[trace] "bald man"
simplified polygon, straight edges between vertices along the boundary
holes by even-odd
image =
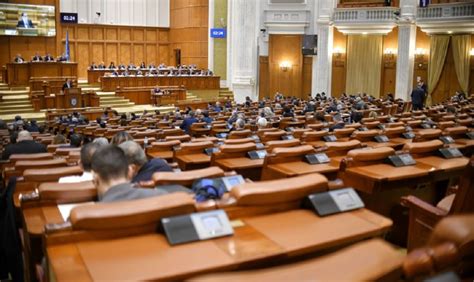
[[[8,160],[12,154],[25,154],[46,153],[47,151],[46,145],[35,142],[29,132],[25,130],[18,132],[17,142],[15,144],[11,144],[7,145],[2,155],[2,160]]]

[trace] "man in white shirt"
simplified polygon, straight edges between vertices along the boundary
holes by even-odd
[[[61,183],[74,183],[86,181],[91,181],[92,179],[91,168],[92,156],[99,148],[103,146],[99,143],[88,143],[81,148],[80,159],[79,163],[83,170],[83,174],[79,176],[69,176],[60,178],[58,182]]]

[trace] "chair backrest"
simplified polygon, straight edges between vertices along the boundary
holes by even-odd
[[[458,188],[459,187],[450,210],[450,214],[470,213],[474,213],[474,168],[474,157],[471,157],[470,161],[468,165],[465,169],[460,179]]]
[[[35,154],[14,154],[10,156],[9,160],[13,163],[17,161],[24,160],[40,160],[53,159],[54,155],[50,153],[37,153]]]
[[[219,177],[224,176],[224,171],[218,167],[212,166],[207,168],[202,169],[192,170],[177,172],[160,172],[153,174],[152,179],[155,185],[160,185],[177,184],[185,186],[190,187],[195,180],[202,178],[206,178]]]
[[[335,156],[344,155],[349,151],[353,149],[360,148],[361,146],[361,142],[357,140],[349,140],[351,141],[341,142],[326,142],[325,145],[327,149],[326,148],[326,153],[330,156]]]
[[[402,150],[414,155],[422,156],[427,154],[431,154],[435,151],[444,146],[443,142],[440,140],[432,140],[430,141],[418,142],[406,143],[403,148]]]
[[[45,182],[51,182],[58,181],[58,179],[64,176],[74,175],[78,175],[82,174],[82,168],[79,166],[74,166],[70,167],[60,167],[56,168],[36,169],[28,169],[24,171],[23,176],[26,182],[38,182],[36,183]]]
[[[328,181],[326,177],[320,174],[308,174],[291,178],[286,178],[282,179],[256,182],[239,184],[230,191],[230,194],[236,199],[237,205],[243,206],[256,205],[264,205],[275,204],[294,201],[300,201],[305,197],[310,194],[325,191],[328,189]]]
[[[175,156],[191,154],[203,153],[204,149],[214,147],[214,143],[210,141],[205,141],[201,142],[198,142],[182,143],[180,149],[175,151]]]
[[[270,153],[273,149],[278,148],[282,148],[293,147],[301,145],[301,143],[299,139],[292,139],[290,140],[282,140],[270,141],[266,142],[267,149]]]
[[[62,167],[67,166],[67,163],[65,159],[47,159],[45,160],[21,160],[16,162],[15,165],[15,170],[22,172],[28,169],[41,168],[49,168]]]
[[[252,131],[248,129],[243,129],[245,130],[241,130],[231,131],[228,136],[229,139],[237,139],[246,138],[252,135]]]
[[[356,130],[353,128],[342,128],[340,129],[335,129],[334,131],[334,135],[339,138],[343,138],[348,137]]]

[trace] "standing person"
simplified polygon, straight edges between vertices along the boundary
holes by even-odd
[[[418,84],[417,88],[412,91],[411,96],[413,108],[413,110],[422,110],[423,108],[424,101],[425,97],[425,92],[421,86],[419,85]]]

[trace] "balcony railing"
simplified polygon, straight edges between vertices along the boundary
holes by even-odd
[[[399,8],[393,7],[375,7],[371,8],[336,8],[333,17],[333,22],[346,22],[363,23],[367,23],[388,22],[392,22],[396,20],[395,12],[399,11]]]
[[[434,4],[427,7],[422,8],[418,8],[417,15],[417,21],[441,21],[454,19],[459,20],[463,20],[474,19],[474,3],[464,2],[466,3],[460,2],[462,3],[438,4]]]

